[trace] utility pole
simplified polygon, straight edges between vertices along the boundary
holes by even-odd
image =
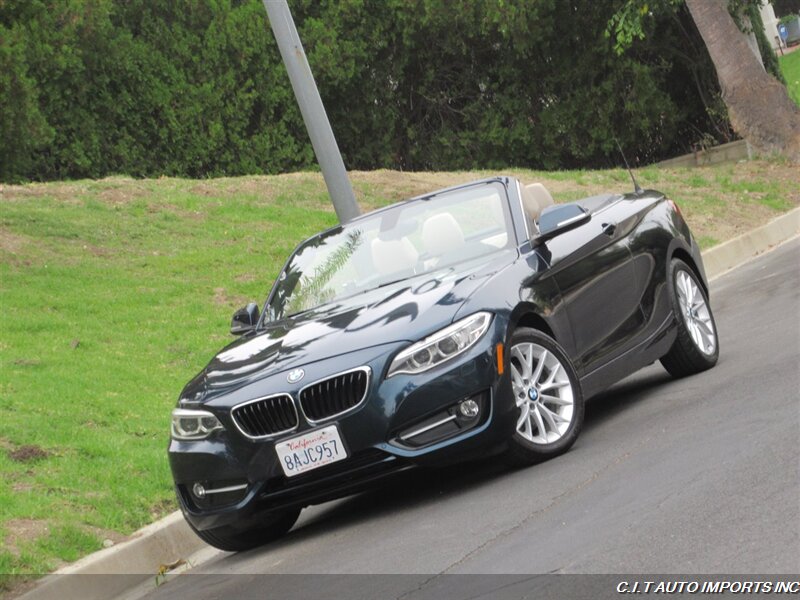
[[[270,24],[274,34],[313,147],[338,218],[341,223],[346,223],[360,214],[359,208],[326,113],[286,0],[263,0]]]

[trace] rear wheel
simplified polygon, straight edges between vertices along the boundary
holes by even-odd
[[[584,404],[577,375],[567,355],[554,339],[537,330],[520,327],[512,337],[509,354],[509,364],[514,400],[519,410],[515,432],[510,441],[507,456],[512,463],[520,465],[534,464],[556,456],[568,450],[578,437],[584,418]]]
[[[717,363],[719,352],[719,344],[717,330],[708,297],[693,270],[686,263],[679,259],[674,259],[670,264],[668,272],[668,287],[673,309],[677,323],[677,337],[668,353],[661,359],[661,363],[669,373],[675,377],[681,377],[697,373],[713,367]]]
[[[193,531],[204,541],[210,545],[225,551],[242,551],[254,548],[275,540],[286,534],[291,528],[299,517],[300,508],[286,510],[267,516],[264,520],[254,523],[248,527],[225,526],[204,530],[198,530],[189,523]]]

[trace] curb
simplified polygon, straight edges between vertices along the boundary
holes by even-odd
[[[702,253],[706,274],[709,279],[716,277],[728,271],[755,256],[762,253],[800,233],[800,208],[796,208],[758,228],[716,246]]]
[[[155,576],[162,571],[166,572],[192,562],[190,556],[207,547],[188,526],[179,510],[164,518],[137,531],[127,540],[109,548],[91,554],[45,577],[31,590],[19,596],[19,600],[63,600],[72,598],[88,600],[98,600],[118,597],[134,586],[150,581],[155,585]],[[107,575],[107,577],[74,577],[76,575]]]
[[[150,579],[155,587],[155,574],[174,570],[186,565],[193,566],[192,556],[196,554],[199,562],[211,555],[210,548],[191,531],[180,512],[176,511],[168,516],[135,532],[129,540],[92,554],[43,578],[34,588],[20,596],[18,600],[64,600],[68,598],[80,598],[84,600],[97,600],[120,597],[134,586],[145,584]],[[796,208],[764,225],[712,248],[702,253],[707,277],[714,278],[783,242],[800,234],[800,208]],[[115,575],[112,577],[63,577],[63,575]]]

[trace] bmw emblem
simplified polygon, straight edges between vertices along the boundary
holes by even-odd
[[[530,388],[528,392],[529,397],[532,401],[536,401],[538,397],[538,393],[536,389],[532,388]]]
[[[296,383],[303,378],[305,374],[303,369],[295,369],[288,373],[287,380],[290,383]]]

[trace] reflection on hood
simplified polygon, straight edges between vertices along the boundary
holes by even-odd
[[[217,355],[187,387],[183,395],[200,392],[215,395],[213,390],[226,391],[280,371],[330,357],[382,344],[406,340],[415,341],[450,323],[463,302],[492,274],[513,260],[514,251],[507,251],[399,282],[334,302],[268,325],[262,330],[237,340]]]

